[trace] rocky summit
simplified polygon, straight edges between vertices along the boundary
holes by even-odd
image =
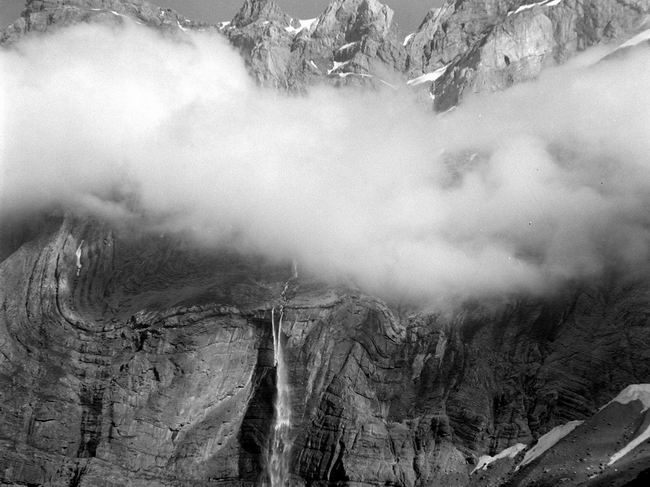
[[[291,392],[288,467],[285,486],[642,486],[650,480],[650,273],[605,272],[600,279],[575,282],[548,296],[510,296],[483,302],[471,300],[452,310],[432,310],[388,302],[345,284],[333,285],[315,275],[298,273],[291,263],[233,252],[200,250],[179,235],[133,235],[128,229],[99,218],[51,210],[0,222],[0,486],[140,487],[269,485],[268,450],[274,435],[274,407],[278,393],[278,349],[282,350]],[[270,0],[247,0],[232,21],[208,26],[167,9],[134,0],[28,0],[21,16],[0,35],[3,50],[27,35],[40,35],[75,24],[135,22],[173,34],[189,29],[209,30],[225,37],[241,54],[252,77],[261,85],[300,94],[319,84],[382,89],[400,85],[430,92],[435,110],[446,110],[462,102],[465,94],[505,90],[595,45],[630,48],[648,24],[649,0],[451,0],[429,12],[416,32],[401,37],[391,9],[376,0],[333,0],[316,19],[293,19]]]
[[[649,0],[553,0],[543,1],[521,0],[450,0],[427,13],[417,31],[401,37],[391,9],[377,0],[335,0],[317,17],[310,19],[295,19],[286,14],[271,0],[245,0],[241,9],[231,21],[212,26],[190,20],[169,9],[163,9],[141,1],[113,0],[28,0],[20,18],[0,34],[0,44],[10,44],[29,31],[41,32],[80,22],[122,22],[126,17],[159,29],[199,29],[219,30],[240,51],[254,78],[262,85],[302,93],[311,86],[322,83],[345,86],[397,87],[406,83],[415,89],[425,88],[429,91],[436,110],[444,111],[458,104],[465,94],[502,90],[516,83],[533,79],[546,67],[562,64],[581,51],[600,44],[622,43],[646,27],[650,8]]]

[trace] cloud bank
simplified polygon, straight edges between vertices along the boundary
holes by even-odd
[[[524,84],[503,93],[471,98],[456,110],[438,117],[417,105],[408,91],[364,92],[316,88],[306,97],[293,97],[255,87],[238,56],[219,36],[199,32],[171,38],[132,24],[118,27],[80,25],[43,37],[27,38],[14,48],[0,52],[0,209],[5,216],[52,206],[122,220],[137,219],[152,230],[182,231],[203,245],[227,245],[276,258],[297,258],[301,266],[328,278],[350,278],[365,289],[385,295],[430,300],[453,296],[474,297],[514,292],[544,292],[568,280],[595,277],[610,265],[631,269],[648,260],[650,189],[650,56],[644,52],[584,68],[580,63],[547,72],[538,82]]]

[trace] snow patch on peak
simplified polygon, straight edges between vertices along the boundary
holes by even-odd
[[[634,36],[618,47],[620,48],[631,47],[636,45],[642,42],[650,39],[650,29],[647,29]]]
[[[470,475],[479,470],[483,470],[487,469],[488,465],[498,460],[508,458],[513,458],[517,456],[520,452],[527,448],[527,445],[522,443],[518,443],[506,449],[494,456],[484,455],[480,457],[476,466],[472,471]]]
[[[305,20],[299,19],[292,19],[291,23],[293,24],[296,20],[300,26],[296,27],[292,25],[285,27],[286,31],[292,34],[296,34],[304,30],[310,30],[314,24],[318,21],[318,18],[314,18]]]
[[[342,67],[348,64],[350,61],[341,62],[333,61],[333,67],[327,71],[327,75],[330,75],[341,68]]]
[[[535,7],[538,6],[551,7],[556,6],[563,1],[561,0],[544,0],[537,2],[523,5],[517,8],[516,10],[508,12],[507,16],[510,16]]]
[[[525,455],[521,463],[517,466],[515,470],[530,463],[556,444],[563,438],[584,422],[581,420],[576,420],[556,427],[540,437],[537,442]]]
[[[124,17],[124,15],[117,12],[118,11],[102,8],[91,8],[87,10],[98,12],[107,12],[119,17]]]
[[[339,77],[343,78],[347,78],[349,76],[357,76],[363,78],[372,78],[373,76],[369,74],[361,73],[348,72],[344,72],[342,73],[337,73]],[[384,80],[379,80],[382,81]]]
[[[343,45],[337,49],[337,52],[343,51],[359,43],[359,41],[354,41],[356,42],[350,42]]]

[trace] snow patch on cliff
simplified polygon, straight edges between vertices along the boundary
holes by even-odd
[[[555,445],[563,438],[584,422],[580,420],[572,421],[554,428],[544,435],[540,437],[534,447],[526,453],[521,463],[517,466],[516,470],[530,463],[540,456]]]
[[[443,76],[448,66],[449,65],[444,66],[433,71],[434,72],[427,73],[418,77],[407,81],[407,86],[416,86],[426,82],[434,82],[442,76]]]
[[[333,67],[327,71],[327,75],[330,75],[341,68],[350,63],[350,61],[341,62],[333,61]]]
[[[527,448],[527,445],[522,443],[518,443],[506,449],[494,456],[484,455],[479,458],[477,465],[472,471],[470,475],[479,470],[486,470],[489,465],[494,462],[501,459],[509,458],[513,458],[517,456],[520,452]]]
[[[337,49],[338,52],[346,50],[355,45],[359,43],[359,41],[354,41],[356,42],[350,42],[343,45]]]
[[[621,48],[632,47],[644,41],[650,40],[650,29],[647,29],[634,36],[619,46],[619,50]]]
[[[632,384],[627,387],[613,399],[600,409],[603,409],[614,402],[617,402],[624,405],[637,400],[643,404],[643,408],[642,413],[650,409],[650,384]]]
[[[608,464],[609,466],[613,464],[629,453],[641,444],[650,439],[650,424],[644,431],[632,440],[623,448],[610,457]]]
[[[296,20],[300,26],[296,27],[292,25],[285,27],[286,31],[292,34],[296,34],[304,30],[310,30],[314,24],[318,21],[318,18],[313,18],[311,19],[307,19],[305,20],[299,19],[292,20],[292,24]]]
[[[563,0],[545,0],[533,3],[520,6],[516,10],[508,12],[508,16],[510,16],[535,7],[539,6],[548,7],[557,6]]]

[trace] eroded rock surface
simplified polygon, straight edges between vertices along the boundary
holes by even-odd
[[[0,478],[4,481],[34,485],[212,485],[256,483],[265,479],[265,454],[273,412],[274,382],[270,317],[291,271],[289,264],[274,264],[228,252],[202,253],[174,238],[145,236],[133,239],[98,222],[67,217],[53,231],[25,242],[0,264],[1,314]],[[365,484],[376,485],[468,485],[476,457],[519,443],[529,444],[553,427],[572,420],[588,418],[627,384],[650,379],[649,283],[616,278],[610,284],[569,289],[559,297],[542,300],[518,299],[487,305],[469,305],[454,313],[433,313],[395,307],[351,289],[329,287],[306,275],[293,281],[288,290],[283,323],[293,401],[294,439],[291,467],[296,485]],[[84,243],[78,277],[75,253],[82,239]],[[617,450],[614,442],[604,450],[609,456]]]
[[[281,11],[271,0],[248,0],[230,24],[223,28],[223,32],[240,51],[254,77],[263,85],[295,91],[302,91],[311,85],[324,82],[336,85],[382,85],[396,78],[401,78],[407,55],[399,42],[396,28],[393,22],[393,10],[375,0],[337,0],[331,3],[319,17],[305,20],[292,19]]]
[[[54,29],[84,22],[121,23],[128,19],[162,30],[177,30],[183,28],[206,28],[203,24],[190,20],[169,9],[164,9],[143,1],[135,0],[126,1],[122,0],[27,0],[25,8],[19,18],[0,33],[0,45],[13,43],[29,32],[44,33]]]
[[[442,111],[458,104],[466,92],[478,93],[502,90],[516,83],[536,78],[545,67],[561,64],[579,52],[596,45],[623,41],[646,25],[650,14],[650,3],[646,0],[623,1],[615,0],[546,0],[533,2],[502,2],[498,4],[505,8],[489,10],[490,16],[480,11],[476,21],[468,24],[477,24],[477,29],[470,29],[471,34],[480,31],[468,45],[465,41],[459,44],[465,48],[453,60],[443,57],[447,50],[443,47],[441,57],[433,66],[446,65],[447,69],[444,76],[433,87],[436,109]],[[457,14],[451,14],[452,26],[465,20]],[[467,0],[464,4],[484,3],[473,0]],[[490,6],[494,2],[484,2]]]

